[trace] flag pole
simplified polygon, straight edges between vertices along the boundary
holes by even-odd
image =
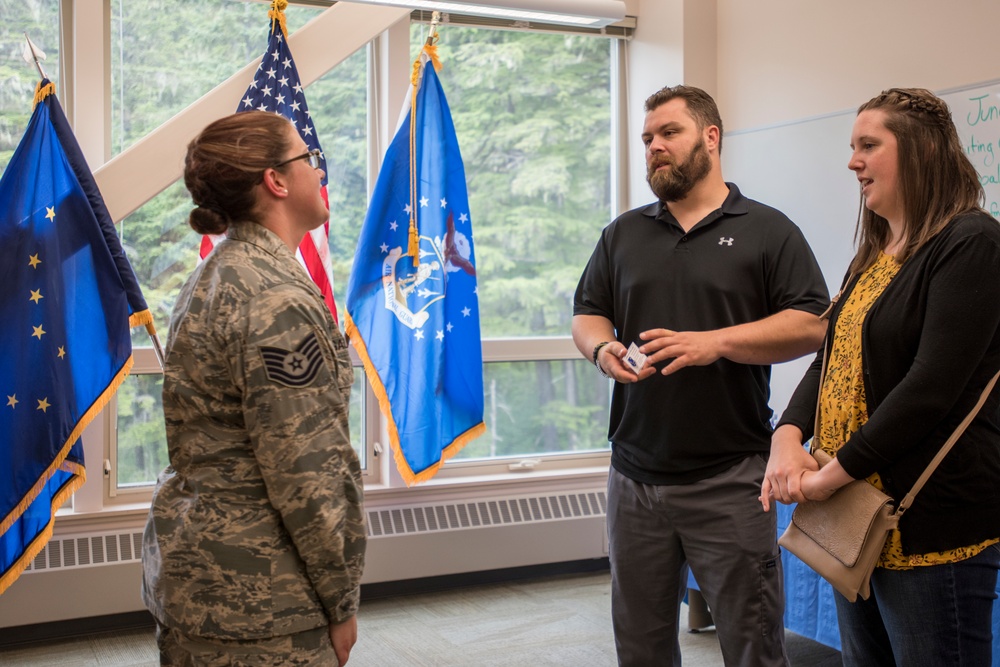
[[[440,11],[433,11],[429,32],[426,42],[426,46],[432,46],[436,38],[437,27],[440,23],[441,15]]]
[[[161,372],[165,370],[164,359],[164,354],[161,343],[155,330],[153,327],[152,323],[146,325],[147,331],[152,342],[154,352],[159,364]]]
[[[30,39],[25,32],[21,34],[23,34],[26,40],[28,49],[30,50],[34,63],[38,71],[41,78],[46,79],[48,78],[43,70],[33,44]]]

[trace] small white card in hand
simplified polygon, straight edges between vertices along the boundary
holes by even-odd
[[[644,366],[648,355],[643,354],[639,351],[638,347],[634,342],[629,345],[626,355],[624,359],[625,364],[634,372],[637,374]]]

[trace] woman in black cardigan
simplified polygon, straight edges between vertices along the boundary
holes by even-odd
[[[831,316],[825,351],[830,361],[820,390],[822,350],[797,388],[775,431],[761,498],[766,511],[772,499],[785,503],[824,499],[851,480],[865,479],[900,501],[1000,368],[1000,225],[979,207],[984,195],[978,175],[964,153],[946,103],[924,89],[890,89],[860,107],[853,130],[850,169],[857,173],[862,195],[857,252]],[[888,540],[871,581],[872,597],[852,603],[836,594],[844,664],[897,666],[990,665],[992,652],[991,621],[1000,556],[1000,391],[994,391],[970,426],[931,477]],[[836,458],[821,470],[801,446],[809,439]]]

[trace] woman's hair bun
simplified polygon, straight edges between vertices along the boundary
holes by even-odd
[[[189,225],[196,233],[218,235],[225,232],[229,226],[228,216],[218,209],[198,205],[189,213]]]

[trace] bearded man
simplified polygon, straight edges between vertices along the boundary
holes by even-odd
[[[787,666],[784,642],[782,568],[776,540],[775,513],[762,513],[758,497],[770,444],[772,412],[768,405],[770,365],[816,352],[826,332],[820,316],[829,300],[821,271],[800,230],[782,212],[744,197],[734,184],[723,181],[720,159],[723,127],[715,101],[705,91],[689,86],[665,87],[646,100],[643,134],[649,183],[659,201],[623,214],[605,228],[578,285],[574,302],[573,337],[578,349],[614,382],[609,431],[612,451],[607,510],[612,578],[612,617],[620,666],[680,665],[678,617],[690,567],[711,609],[726,666]],[[649,358],[637,372],[626,350],[632,342]]]

